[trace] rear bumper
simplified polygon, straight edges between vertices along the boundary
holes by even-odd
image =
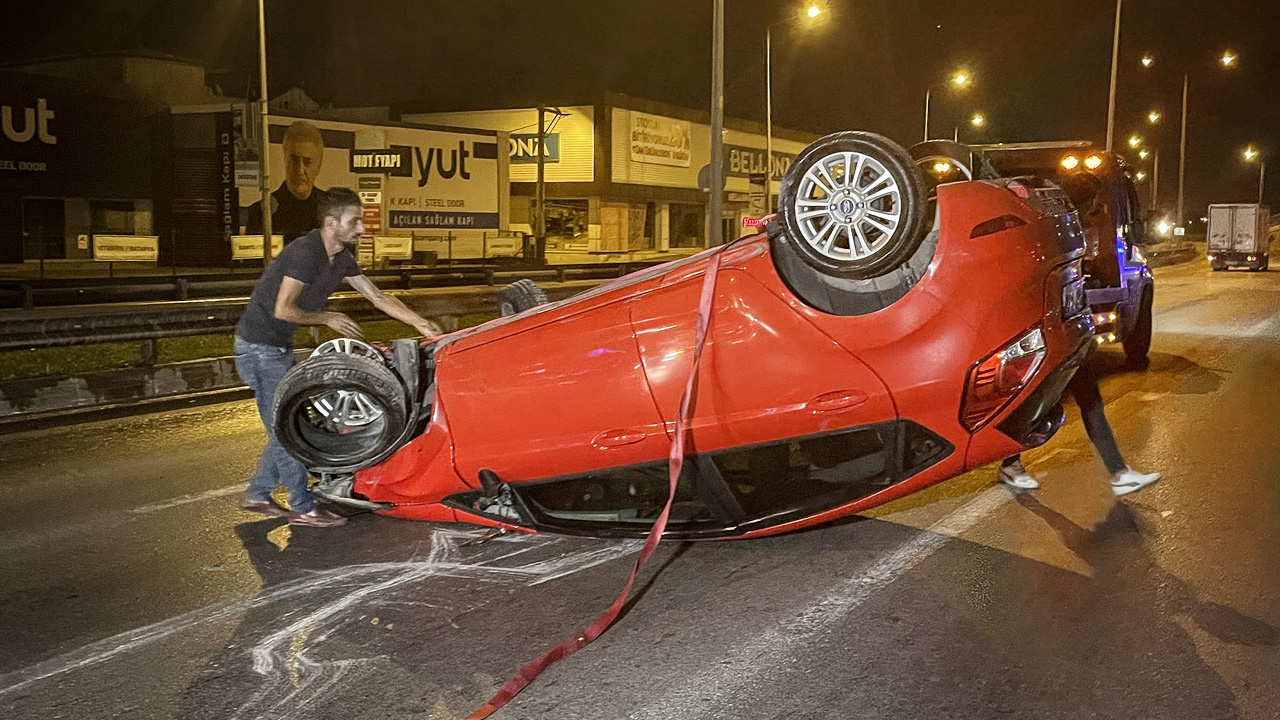
[[[1234,251],[1215,251],[1207,254],[1213,259],[1210,261],[1223,265],[1246,265],[1256,263],[1262,258],[1267,256],[1267,251],[1261,251],[1249,253]]]

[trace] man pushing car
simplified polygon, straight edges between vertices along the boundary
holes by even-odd
[[[326,326],[343,336],[361,337],[361,327],[346,314],[323,310],[330,296],[344,280],[382,312],[417,329],[423,336],[439,335],[440,327],[409,309],[399,300],[385,294],[362,273],[352,253],[363,231],[361,200],[350,188],[331,188],[318,204],[318,228],[287,245],[259,279],[235,331],[234,351],[237,374],[254,392],[259,414],[268,434],[268,442],[241,502],[242,509],[278,517],[288,517],[290,525],[327,527],[345,524],[346,518],[317,506],[308,486],[309,474],[305,466],[282,448],[273,434],[273,403],[278,385],[293,364],[293,335],[299,326]],[[270,494],[281,484],[289,490],[289,510],[273,502]]]

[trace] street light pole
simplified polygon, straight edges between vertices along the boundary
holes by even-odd
[[[544,150],[546,141],[545,106],[539,104],[538,111],[538,129],[536,150],[537,152],[535,200],[536,204],[535,231],[535,245],[533,251],[534,257],[539,257],[539,248],[545,248],[546,219],[545,204],[545,154]]]
[[[1182,107],[1180,153],[1178,192],[1176,220],[1178,224],[1182,224],[1184,205],[1184,192],[1187,120],[1189,76],[1185,73],[1182,97]]]
[[[711,145],[709,167],[709,246],[717,246],[723,244],[723,202],[724,174],[723,151],[723,108],[724,104],[723,87],[724,63],[724,0],[714,0],[713,9],[713,40],[711,131]]]
[[[264,265],[272,260],[272,213],[269,174],[269,115],[265,31],[265,15],[264,0],[258,0],[259,50],[261,134],[259,172],[260,204],[262,220],[263,238],[263,253]]]
[[[1112,58],[1109,93],[1106,141],[1105,149],[1109,152],[1113,149],[1118,70],[1118,55],[1120,38],[1122,7],[1122,0],[1117,0],[1113,39]]]
[[[766,180],[765,185],[766,209],[771,212],[773,208],[772,197],[772,114],[771,89],[771,35],[772,25],[766,28],[766,163]]]
[[[1158,201],[1159,175],[1159,147],[1154,150],[1153,171],[1153,177],[1151,197],[1151,209],[1155,211]]]
[[[1264,202],[1264,192],[1265,170],[1265,159],[1261,159],[1260,163],[1259,188],[1258,193],[1258,203],[1261,204]]]
[[[924,115],[924,134],[923,141],[927,142],[929,139],[929,123],[931,94],[931,85],[926,91]]]

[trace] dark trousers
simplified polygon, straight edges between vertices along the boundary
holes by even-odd
[[[1109,473],[1114,474],[1128,467],[1117,445],[1104,411],[1104,406],[1090,361],[1086,359],[1077,370],[1066,389],[1073,398],[1080,410],[1084,426],[1090,440]],[[1008,465],[1019,459],[1017,455],[1005,460],[1003,464]]]

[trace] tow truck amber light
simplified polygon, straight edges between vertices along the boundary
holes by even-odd
[[[1087,169],[1091,170],[1095,170],[1101,167],[1104,161],[1100,155],[1092,154],[1085,159],[1084,163]]]
[[[1040,328],[1034,328],[985,358],[971,369],[966,384],[966,393],[961,409],[961,423],[970,433],[978,430],[993,418],[1010,403],[1032,378],[1039,369],[1046,355],[1044,336]]]
[[[1079,166],[1080,162],[1079,158],[1074,155],[1068,155],[1062,159],[1061,166],[1068,171],[1073,171]]]

